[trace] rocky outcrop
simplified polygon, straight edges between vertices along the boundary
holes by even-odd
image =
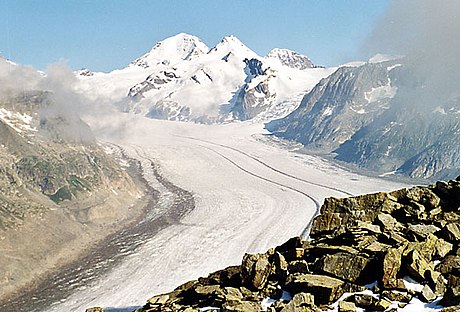
[[[326,311],[337,305],[339,311],[355,311],[359,308],[369,311],[385,311],[392,307],[403,307],[414,302],[414,297],[423,302],[439,301],[445,307],[444,311],[457,311],[460,300],[460,250],[458,246],[458,226],[460,218],[460,178],[447,182],[441,182],[425,187],[416,187],[385,193],[377,193],[342,199],[327,198],[321,209],[321,214],[314,220],[308,241],[295,237],[285,243],[262,254],[245,254],[241,265],[231,267],[212,273],[208,277],[189,282],[169,293],[155,296],[148,300],[147,304],[136,312],[171,311],[196,311],[204,307],[214,307],[223,311],[262,311],[262,303],[266,311]]]

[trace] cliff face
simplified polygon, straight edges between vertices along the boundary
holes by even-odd
[[[284,244],[261,254],[245,254],[241,265],[231,267],[212,273],[207,277],[185,283],[169,293],[152,297],[143,308],[135,311],[196,311],[200,308],[211,307],[221,311],[323,311],[334,307],[341,311],[355,311],[360,308],[371,311],[383,311],[392,307],[396,309],[409,305],[422,310],[424,302],[432,306],[441,305],[448,308],[443,311],[458,311],[460,303],[460,251],[458,244],[460,237],[460,179],[447,182],[441,182],[425,187],[416,187],[385,193],[377,193],[342,199],[328,198],[325,202],[318,217],[313,222],[309,241],[294,237]]]

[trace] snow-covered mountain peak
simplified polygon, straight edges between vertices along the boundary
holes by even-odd
[[[209,54],[216,54],[223,58],[230,54],[232,55],[248,57],[258,57],[256,53],[249,48],[243,43],[234,35],[230,35],[224,37],[216,46],[209,51]]]
[[[146,68],[160,63],[167,64],[183,60],[189,60],[193,57],[207,53],[209,49],[198,37],[184,33],[180,33],[176,35],[159,42],[152,48],[150,52],[135,60],[132,64]]]
[[[273,48],[266,56],[267,59],[278,59],[281,63],[283,65],[293,68],[297,69],[302,70],[315,67],[310,59],[306,56],[294,51],[287,49]]]

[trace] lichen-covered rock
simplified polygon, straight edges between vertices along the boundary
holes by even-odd
[[[384,258],[383,262],[383,266],[382,283],[384,288],[389,289],[404,289],[404,285],[402,281],[398,276],[401,267],[402,255],[400,250],[396,248],[390,248],[387,252]]]
[[[373,279],[372,273],[368,271],[368,266],[371,261],[366,257],[341,252],[323,257],[321,261],[322,262],[321,269],[324,272],[346,281],[355,282],[359,279],[364,279],[368,281]]]

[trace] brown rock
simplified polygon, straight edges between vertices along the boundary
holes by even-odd
[[[379,299],[381,300],[377,300],[374,305],[372,310],[375,311],[385,311],[390,307],[391,303],[389,300],[383,299]]]
[[[288,262],[286,261],[284,256],[280,253],[276,251],[272,257],[274,266],[272,270],[274,269],[274,274],[277,276],[274,278],[282,284],[284,283],[287,276],[288,270]]]
[[[242,277],[245,284],[251,288],[258,289],[262,289],[265,285],[272,269],[272,266],[269,261],[269,256],[266,254],[258,254],[254,255],[250,254],[246,254],[243,258],[242,267]]]
[[[104,308],[98,307],[94,307],[86,309],[86,311],[84,312],[104,312],[103,309]]]
[[[434,270],[433,264],[429,262],[421,255],[419,251],[413,250],[407,255],[406,260],[406,265],[407,273],[415,280],[419,282],[423,282],[425,280],[425,276],[426,272]]]
[[[241,267],[239,266],[231,266],[221,270],[217,271],[210,274],[207,278],[209,282],[209,284],[218,284],[222,286],[226,286],[235,287],[240,285],[241,283]]]
[[[312,294],[306,293],[299,293],[294,295],[291,301],[285,305],[285,306],[281,311],[281,312],[285,312],[312,311],[312,308],[315,307],[314,301],[314,297]]]
[[[407,291],[389,290],[384,290],[382,293],[382,297],[389,299],[391,301],[396,301],[408,303],[412,298],[412,294],[411,296]]]
[[[356,294],[354,295],[349,297],[347,300],[348,301],[351,299],[356,305],[358,307],[365,309],[369,309],[375,306],[375,302],[378,300],[371,295],[367,294]]]
[[[422,238],[426,238],[429,234],[437,233],[436,232],[440,231],[440,228],[436,227],[435,225],[429,224],[409,224],[408,229],[411,232]]]
[[[386,244],[381,243],[377,241],[375,241],[363,248],[366,251],[373,253],[379,253],[387,251],[391,246]]]
[[[212,295],[213,295],[220,290],[220,286],[218,285],[208,285],[204,286],[202,285],[198,285],[198,286],[194,288],[194,291],[197,296],[202,297],[209,297]]]
[[[289,262],[288,267],[289,274],[304,273],[311,273],[309,269],[309,266],[307,262],[303,260],[299,260],[295,261]]]
[[[442,305],[446,307],[449,306],[459,305],[460,303],[460,287],[448,287],[445,293],[444,294],[443,298],[440,303]]]
[[[356,306],[353,302],[341,301],[340,301],[338,305],[338,311],[341,312],[355,312],[356,310]]]
[[[383,263],[383,270],[382,279],[383,287],[387,289],[404,289],[404,285],[401,279],[398,279],[398,274],[400,270],[401,266],[402,255],[400,250],[396,248],[389,248],[384,258]]]
[[[386,213],[379,213],[376,218],[375,221],[381,227],[382,231],[390,231],[388,230],[395,231],[402,231],[405,227],[394,218],[390,215]]]
[[[321,259],[321,270],[324,272],[344,280],[355,282],[359,279],[363,279],[365,277],[363,273],[365,273],[370,261],[368,258],[362,256],[345,253],[335,253],[337,254],[327,255]],[[366,275],[367,279],[372,279],[373,278]]]
[[[441,312],[459,312],[460,310],[460,305],[455,305],[457,306],[446,307],[441,310]]]
[[[424,285],[424,286],[419,296],[420,299],[425,302],[431,302],[435,300],[436,299],[436,295],[434,293],[428,285]]]
[[[460,272],[460,256],[454,255],[448,255],[448,256],[444,258],[437,268],[439,272],[445,274],[453,272]]]
[[[160,294],[162,295],[157,295],[147,300],[148,303],[152,305],[161,305],[167,303],[170,298],[169,294]]]
[[[286,282],[285,289],[293,293],[298,293],[303,292],[310,293],[314,296],[316,305],[327,304],[334,301],[341,296],[343,292],[341,287],[345,283],[338,279],[326,276],[321,275],[305,274],[297,274],[293,275],[289,275]]]
[[[298,260],[302,259],[305,253],[305,251],[303,248],[299,247],[298,248],[294,248],[285,252],[282,254],[284,257],[286,261],[291,261]]]
[[[222,311],[225,312],[257,312],[262,311],[261,305],[258,303],[250,301],[240,301],[242,302],[234,303],[226,303],[222,305]]]
[[[460,224],[456,222],[454,223],[450,223],[446,225],[443,229],[443,237],[447,240],[452,242],[456,242],[460,241]]]

